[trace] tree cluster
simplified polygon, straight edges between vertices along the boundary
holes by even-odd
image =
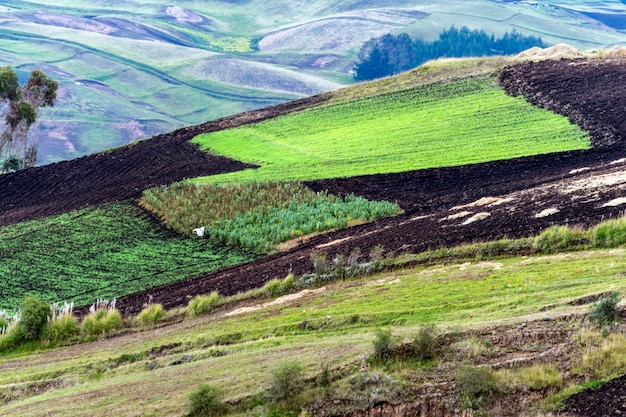
[[[39,70],[32,71],[24,86],[19,85],[18,74],[10,67],[0,67],[0,111],[5,120],[5,129],[0,135],[0,172],[7,172],[25,168],[36,165],[38,144],[34,139],[29,140],[28,133],[30,128],[37,119],[39,108],[54,105],[58,83]]]
[[[428,42],[421,39],[412,40],[405,32],[396,36],[389,34],[365,42],[358,54],[358,59],[354,67],[354,77],[358,80],[369,80],[396,74],[416,67],[429,60],[446,57],[472,57],[515,54],[534,46],[545,47],[541,37],[527,36],[515,31],[506,33],[500,38],[496,38],[493,34],[489,35],[483,30],[471,30],[465,26],[457,30],[454,26],[441,32],[438,39],[433,42]]]

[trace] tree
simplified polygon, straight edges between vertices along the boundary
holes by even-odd
[[[36,165],[38,145],[37,140],[29,140],[28,133],[30,128],[37,118],[39,108],[53,106],[56,99],[58,83],[39,70],[33,70],[24,86],[20,86],[17,74],[10,66],[0,68],[0,108],[5,120],[5,129],[0,135],[0,172],[7,172],[25,168]]]

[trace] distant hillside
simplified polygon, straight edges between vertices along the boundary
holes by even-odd
[[[558,6],[550,3],[487,1],[376,1],[293,0],[277,3],[259,1],[180,1],[175,5],[159,0],[110,3],[103,0],[55,1],[51,0],[19,1],[7,0],[0,7],[0,65],[12,65],[24,75],[36,66],[60,82],[58,106],[43,115],[33,133],[41,136],[40,164],[77,157],[185,126],[330,90],[352,82],[350,71],[358,49],[368,39],[388,33],[408,32],[410,36],[433,40],[442,29],[455,25],[482,29],[497,36],[514,29],[523,33],[540,35],[547,44],[565,42],[584,49],[602,48],[626,42],[626,35],[620,31],[625,21],[626,6],[616,1],[560,2]]]

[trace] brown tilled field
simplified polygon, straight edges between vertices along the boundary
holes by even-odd
[[[413,252],[471,242],[533,235],[552,225],[592,225],[605,219],[622,215],[626,206],[626,118],[623,113],[626,106],[626,61],[609,59],[588,59],[521,63],[502,70],[500,83],[510,94],[524,94],[534,103],[566,115],[592,133],[593,150],[546,155],[467,166],[312,182],[307,185],[316,190],[326,189],[337,194],[353,193],[370,198],[397,201],[406,211],[400,216],[313,237],[292,249],[255,262],[122,298],[117,305],[126,314],[139,312],[148,298],[169,308],[185,305],[191,296],[216,290],[227,295],[257,287],[272,278],[307,272],[311,269],[310,254],[316,252],[347,255],[357,246],[366,254],[376,244],[396,253]],[[136,197],[146,188],[191,177],[241,169],[244,164],[200,153],[188,140],[200,133],[260,120],[326,100],[327,96],[320,96],[181,130],[110,152],[0,177],[0,226],[105,202]],[[622,409],[580,406],[591,398],[571,401],[571,410],[585,416],[614,415]],[[618,385],[616,407],[623,403],[624,383]]]

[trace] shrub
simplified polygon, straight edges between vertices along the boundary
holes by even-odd
[[[395,339],[389,330],[380,330],[376,333],[376,337],[373,342],[374,350],[371,357],[371,361],[378,363],[385,363],[393,359],[396,354],[397,350],[397,344]]]
[[[3,335],[0,335],[0,352],[8,351],[18,346],[20,342],[17,331],[14,329],[9,331]]]
[[[436,327],[432,324],[430,325],[422,326],[413,340],[413,356],[420,361],[433,359],[436,355],[439,345],[436,335]]]
[[[304,390],[304,373],[303,368],[300,363],[292,361],[284,363],[272,371],[272,374],[270,380],[270,385],[266,392],[267,399],[273,403],[278,403],[286,401],[293,398]]]
[[[137,318],[140,323],[147,326],[154,326],[165,317],[165,313],[162,304],[150,304],[141,311]]]
[[[619,294],[616,292],[611,292],[608,296],[598,302],[593,304],[590,308],[590,311],[588,316],[590,320],[600,326],[610,324],[616,322],[619,316],[619,309],[616,307],[620,300]]]
[[[375,371],[370,373],[366,372],[360,372],[351,376],[348,380],[349,386],[349,392],[343,395],[351,400],[356,408],[363,409],[371,408],[381,402],[395,402],[407,398],[403,393],[404,385],[389,374]]]
[[[462,366],[457,372],[455,378],[457,389],[463,406],[475,409],[479,408],[497,392],[497,382],[493,370],[487,367],[467,366]]]
[[[20,308],[20,317],[18,325],[18,331],[19,339],[23,341],[32,341],[40,339],[46,327],[48,320],[52,313],[50,305],[36,297],[32,296],[28,296],[22,301]]]
[[[220,300],[218,292],[214,290],[209,296],[203,295],[199,295],[190,300],[187,307],[186,313],[189,318],[199,317],[203,315],[207,314],[214,310],[218,304]]]
[[[71,340],[79,335],[80,331],[80,327],[77,318],[71,314],[65,314],[57,317],[49,322],[46,331],[46,337],[51,341],[56,341],[58,342]]]
[[[455,378],[456,386],[461,404],[465,408],[479,409],[499,391],[497,381],[494,373],[491,368],[467,365],[461,367],[456,373]]]
[[[90,337],[98,336],[109,333],[122,327],[122,320],[120,312],[114,308],[110,309],[106,308],[100,308],[85,317],[81,325],[81,332],[83,336]]]
[[[211,417],[223,415],[228,411],[228,407],[221,399],[222,394],[219,388],[206,384],[202,384],[198,388],[189,395],[189,400],[187,408],[187,416],[192,417]]]

